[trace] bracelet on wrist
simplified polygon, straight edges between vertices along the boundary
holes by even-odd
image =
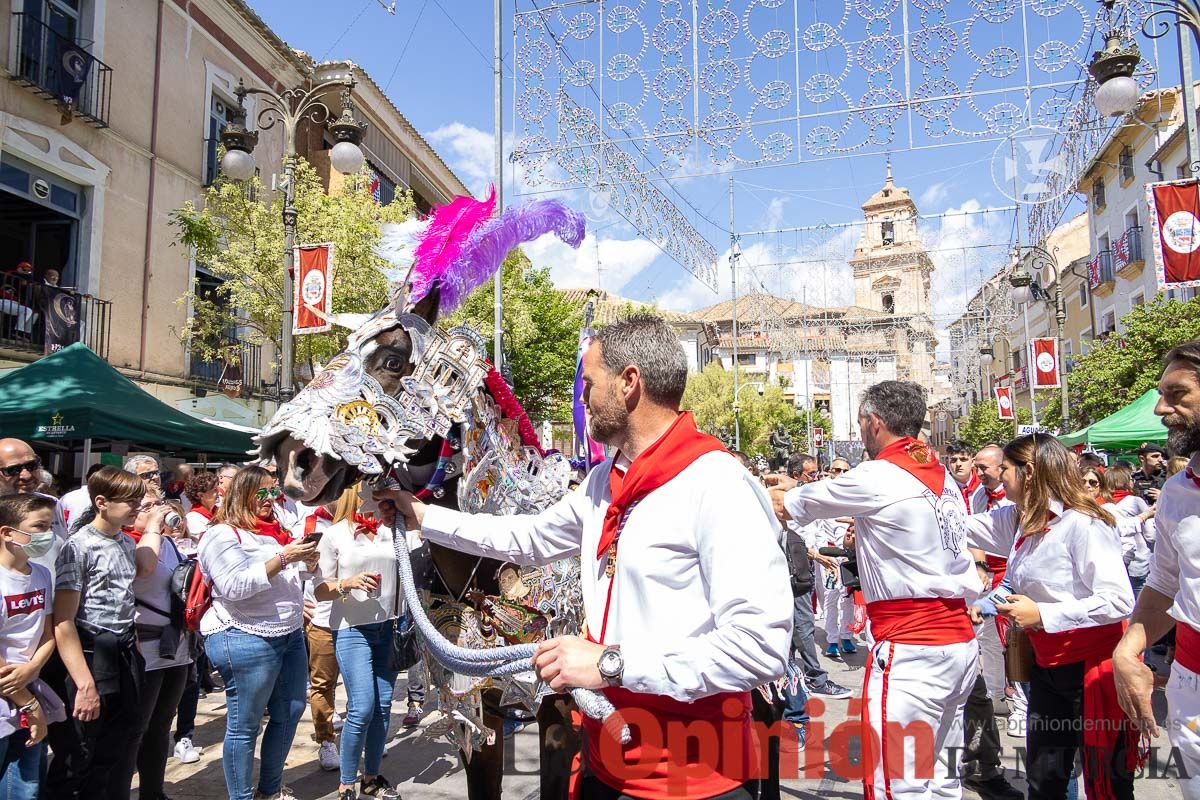
[[[342,602],[346,601],[348,593],[344,586],[342,579],[339,578],[336,584],[336,590]]]
[[[27,703],[19,707],[19,711],[26,714],[30,713],[39,707],[40,704],[36,696]]]
[[[284,551],[281,550],[278,555],[280,561],[280,565],[281,570],[286,568],[288,561]]]

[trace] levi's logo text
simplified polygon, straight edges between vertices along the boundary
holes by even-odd
[[[17,616],[44,610],[45,606],[45,590],[38,590],[17,595],[5,596],[5,604],[8,617]]]

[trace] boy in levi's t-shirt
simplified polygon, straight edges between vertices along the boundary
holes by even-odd
[[[53,543],[54,498],[36,494],[16,494],[0,497],[0,796],[33,800],[38,796],[41,779],[46,767],[46,736],[48,722],[64,719],[61,701],[37,676],[54,649],[52,618],[52,582],[48,569],[29,560],[46,552]]]

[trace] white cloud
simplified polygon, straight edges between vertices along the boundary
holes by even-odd
[[[950,192],[950,186],[945,182],[936,182],[929,186],[919,197],[918,203],[923,212],[927,213],[938,209],[944,201],[948,199]]]
[[[461,179],[475,195],[482,195],[494,180],[495,170],[494,135],[458,122],[453,122],[425,134],[427,138]]]
[[[547,235],[523,246],[523,250],[535,266],[549,267],[554,284],[560,288],[599,287],[619,294],[626,284],[662,254],[654,243],[644,239],[599,238],[589,233],[578,249],[572,249],[552,235]],[[597,253],[601,269],[597,270]]]

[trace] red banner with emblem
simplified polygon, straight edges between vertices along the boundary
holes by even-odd
[[[1012,396],[1012,389],[1009,387],[995,387],[995,393],[998,409],[998,417],[1002,420],[1014,420],[1016,419]]]
[[[1058,344],[1057,338],[1034,338],[1031,342],[1031,351],[1033,371],[1033,389],[1052,388],[1060,388],[1060,374]]]
[[[322,243],[310,245],[301,245],[294,248],[294,301],[293,334],[319,333],[331,330],[332,273],[334,258],[334,243]]]
[[[1147,184],[1147,198],[1153,230],[1153,241],[1158,284],[1163,289],[1200,286],[1200,184],[1194,178],[1183,181]]]

